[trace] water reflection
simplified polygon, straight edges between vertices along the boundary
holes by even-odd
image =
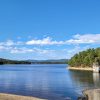
[[[74,84],[81,87],[83,86],[87,86],[87,87],[94,84],[93,79],[93,77],[92,72],[80,71],[70,71],[70,75]]]
[[[72,80],[72,84],[73,82],[72,86],[73,84],[74,88],[78,95],[81,95],[82,91],[86,89],[95,88],[100,88],[100,73],[96,73],[84,71],[70,71],[69,75],[70,73],[70,77]],[[94,93],[93,96],[94,97],[96,98],[97,94],[99,98],[100,94],[96,93],[98,94]],[[98,100],[100,99],[95,99]]]
[[[53,65],[34,65],[28,66],[30,65],[24,66],[25,65],[15,66],[8,66],[6,65],[5,67],[3,66],[0,67],[0,92],[11,93],[23,95],[36,96],[36,97],[45,98],[49,100],[64,100],[69,97],[73,98],[72,99],[72,100],[76,100],[79,95],[82,95],[82,90],[87,89],[85,88],[95,87],[93,86],[98,87],[96,86],[100,87],[99,82],[100,84],[100,75],[99,75],[96,73],[89,72],[83,71],[71,71],[66,69],[66,65],[60,64],[62,65],[53,64],[55,65],[51,64]]]
[[[93,75],[94,87],[96,88],[100,87],[100,73],[93,73]]]
[[[63,72],[61,67],[56,68],[58,69],[52,68],[50,67],[52,66],[47,66],[47,65],[43,67],[44,66],[39,65],[37,66],[28,66],[30,67],[22,66],[20,67],[16,66],[10,67],[12,66],[0,67],[0,92],[13,93],[15,94],[26,95],[34,96],[42,98],[47,98],[49,100],[56,100],[61,99],[59,100],[64,100],[64,99],[66,96],[63,97],[64,87],[65,87],[64,83],[65,83],[64,81],[66,76]]]

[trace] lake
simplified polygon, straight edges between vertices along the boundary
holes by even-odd
[[[71,71],[67,69],[67,65],[65,64],[36,64],[32,65],[0,65],[0,92],[5,93],[9,93],[28,96],[33,96],[50,100],[66,100],[69,98],[71,98],[73,100],[77,100],[77,97],[83,94],[82,93],[82,92],[84,89],[96,87],[100,87],[100,75],[97,73],[88,72],[84,71]]]

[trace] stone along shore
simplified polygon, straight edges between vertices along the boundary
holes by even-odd
[[[0,100],[45,100],[47,99],[42,99],[28,96],[21,96],[17,95],[9,94],[0,93]]]
[[[88,68],[90,67],[85,68],[79,67],[69,67],[67,68],[71,70],[75,70],[88,71],[93,71],[93,68]]]
[[[86,96],[84,100],[100,100],[100,89],[88,89],[90,90],[86,90],[82,93]],[[82,98],[82,100],[83,100],[83,99]]]

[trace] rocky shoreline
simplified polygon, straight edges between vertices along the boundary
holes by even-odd
[[[0,100],[45,100],[47,99],[42,99],[34,97],[27,96],[23,96],[10,94],[0,93]]]
[[[100,100],[100,88],[96,88],[98,89],[92,89],[84,90],[83,93],[84,97],[82,97],[79,99],[77,100]]]
[[[90,67],[85,68],[79,67],[68,67],[69,70],[74,70],[87,71],[93,71],[93,68],[88,68]]]

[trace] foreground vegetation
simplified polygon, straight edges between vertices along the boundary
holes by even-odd
[[[72,67],[92,67],[93,63],[98,63],[100,66],[100,48],[95,48],[97,49],[91,48],[93,49],[88,49],[85,51],[79,52],[79,53],[74,55],[68,62],[68,64]]]

